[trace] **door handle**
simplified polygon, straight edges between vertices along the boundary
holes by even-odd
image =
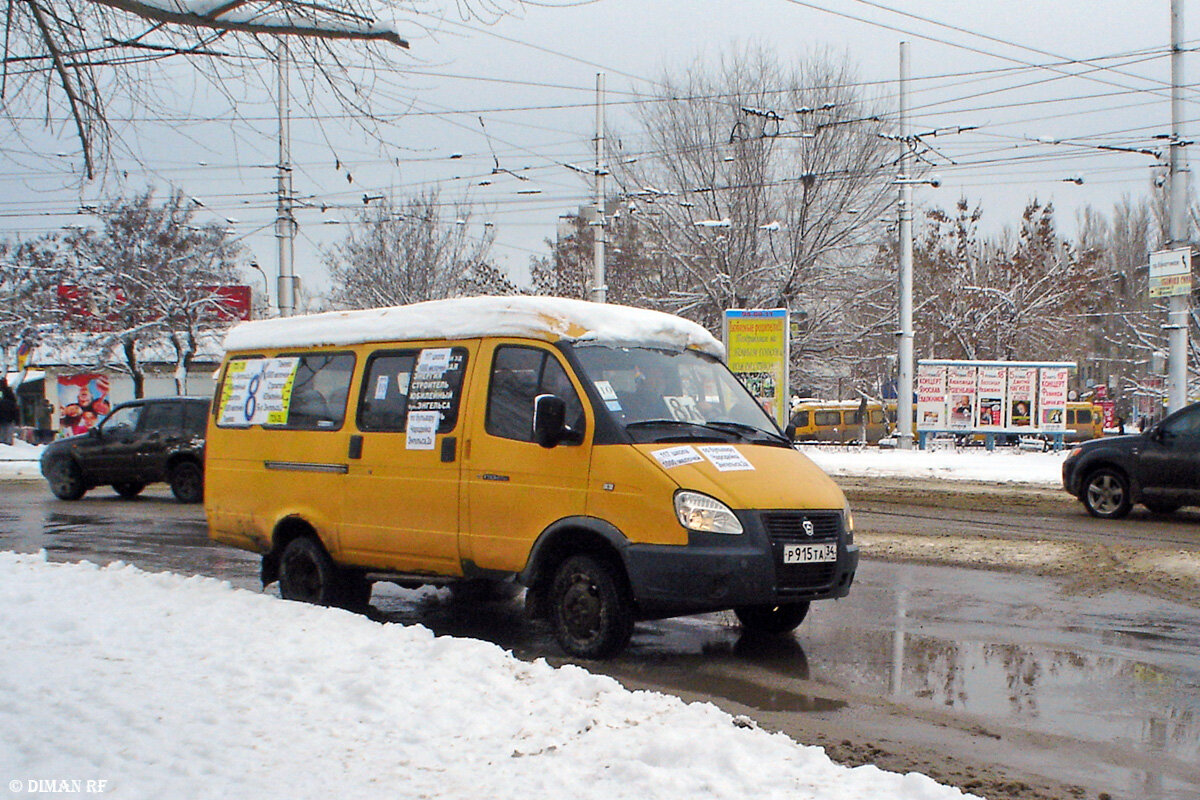
[[[447,436],[443,438],[441,445],[441,462],[446,463],[453,463],[456,459],[456,437],[451,436]]]
[[[350,435],[348,453],[348,459],[361,459],[363,447],[363,436],[359,434]]]

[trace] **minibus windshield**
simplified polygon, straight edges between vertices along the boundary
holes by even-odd
[[[636,442],[692,441],[747,442],[791,446],[757,402],[717,358],[694,351],[677,352],[658,349],[577,344],[574,349],[587,380],[591,381],[604,406]]]

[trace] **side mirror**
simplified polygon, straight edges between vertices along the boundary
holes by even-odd
[[[97,439],[101,438],[101,430],[97,427],[92,427],[87,430],[87,435],[91,438]]]
[[[785,434],[789,440],[794,440],[796,432],[796,424],[789,423],[785,429]]]
[[[567,431],[565,426],[566,404],[562,398],[551,394],[543,394],[537,396],[534,401],[533,432],[534,441],[542,447],[547,448],[552,448],[558,445],[563,439]]]

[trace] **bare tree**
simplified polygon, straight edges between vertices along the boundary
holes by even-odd
[[[681,74],[664,76],[658,97],[638,105],[636,130],[606,138],[615,144],[609,156],[617,189],[608,206],[606,235],[610,242],[607,275],[611,300],[671,310],[718,331],[725,308],[788,307],[799,317],[799,337],[793,340],[793,370],[800,383],[817,379],[831,361],[856,361],[864,356],[852,343],[887,324],[879,274],[864,268],[877,245],[885,210],[891,205],[892,145],[879,135],[886,130],[875,104],[861,96],[848,60],[817,52],[787,68],[770,52],[744,48],[716,60],[700,60]],[[586,284],[592,231],[581,219],[549,258],[531,265],[539,290],[580,293]]]
[[[108,153],[111,134],[107,109],[119,97],[140,108],[152,107],[157,99],[151,77],[165,59],[185,60],[211,79],[213,86],[235,100],[243,96],[240,69],[256,69],[263,55],[273,59],[280,36],[291,40],[295,59],[315,67],[315,80],[327,87],[354,116],[368,124],[373,119],[364,100],[376,68],[392,64],[407,44],[395,22],[398,16],[410,30],[435,23],[443,12],[493,19],[521,5],[522,0],[456,0],[450,8],[400,0],[331,0],[322,4],[295,0],[231,0],[213,3],[201,0],[11,0],[4,18],[4,60],[0,86],[0,106],[17,128],[24,113],[50,118],[57,111],[70,120],[82,151],[84,174],[91,180]],[[343,44],[352,44],[362,69],[349,64]]]
[[[516,291],[509,282],[506,288],[498,279],[503,276],[487,262],[495,230],[490,225],[481,239],[470,234],[471,212],[465,207],[452,208],[448,219],[436,190],[407,199],[399,204],[388,196],[373,200],[359,213],[346,239],[323,252],[331,283],[330,301],[340,308],[364,308],[407,304],[479,291]]]
[[[67,241],[75,253],[78,300],[86,305],[86,313],[73,315],[71,327],[94,332],[100,354],[118,348],[123,356],[120,368],[130,373],[136,398],[144,395],[144,354],[151,348],[169,341],[175,353],[177,390],[182,392],[188,366],[203,334],[230,325],[232,320],[227,300],[218,287],[238,282],[235,263],[237,248],[228,241],[224,229],[214,225],[194,224],[195,205],[178,191],[158,205],[151,190],[132,198],[109,201],[101,210],[102,230],[86,230],[71,235]]]
[[[62,238],[57,233],[26,242],[0,242],[0,374],[8,369],[7,357],[9,346],[14,350],[22,344],[32,346],[62,325],[62,315],[57,303],[57,288],[71,267],[64,250]]]
[[[929,357],[1013,360],[1046,360],[1075,358],[1086,335],[1082,318],[1096,289],[1095,251],[1079,251],[1056,233],[1052,206],[1032,200],[1027,204],[1017,228],[992,241],[982,239],[977,230],[982,211],[962,199],[952,215],[936,208],[927,213],[926,223],[914,248],[914,281],[916,292],[917,351]]]

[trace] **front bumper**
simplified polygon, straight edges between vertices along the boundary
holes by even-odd
[[[773,511],[737,512],[745,531],[740,535],[691,533],[686,546],[631,545],[623,552],[633,594],[644,619],[699,613],[752,605],[769,605],[843,597],[849,592],[859,561],[859,547],[847,543],[840,511]],[[785,544],[837,542],[837,562],[783,565],[782,552]],[[813,535],[804,532],[803,520],[815,522]]]

